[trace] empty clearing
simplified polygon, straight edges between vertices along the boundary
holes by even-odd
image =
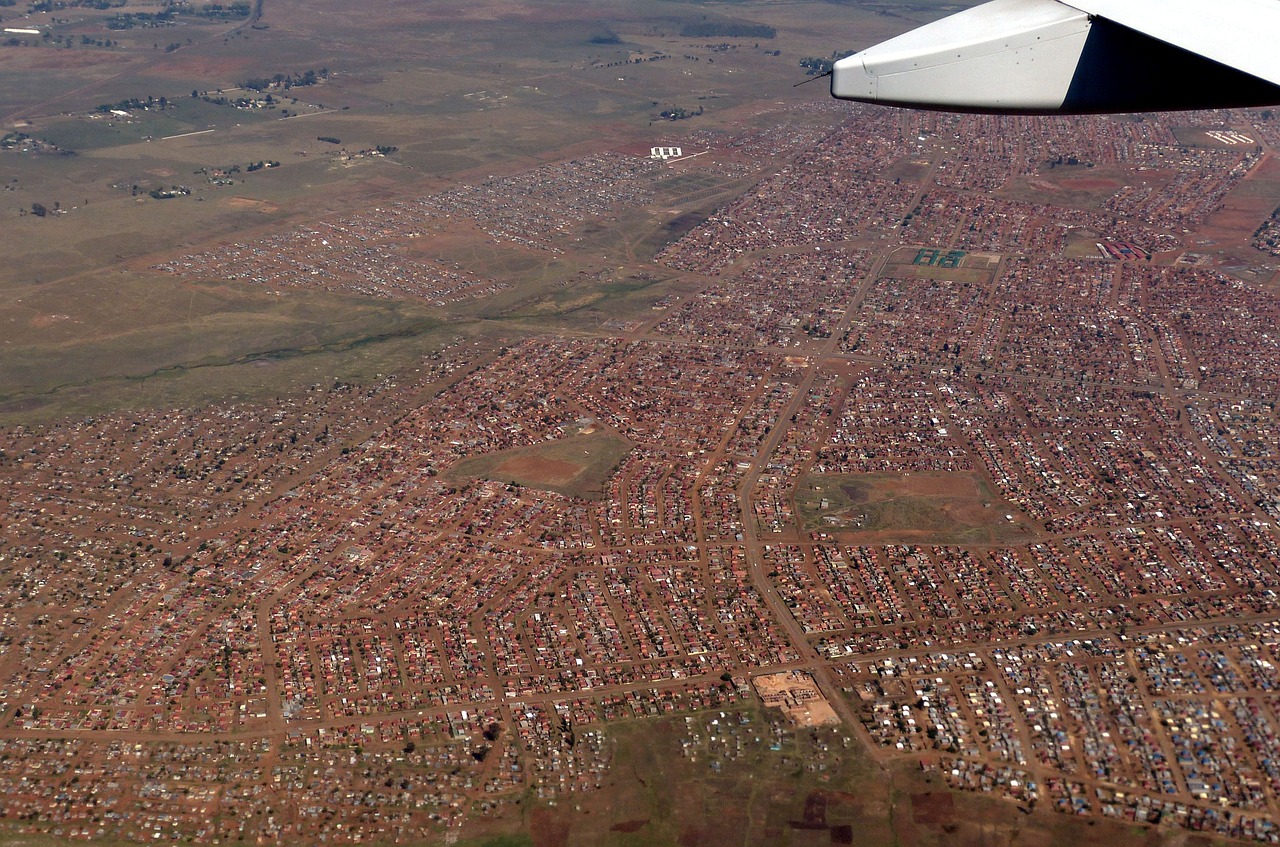
[[[796,492],[797,509],[806,529],[824,530],[862,541],[880,543],[1008,543],[1032,537],[1036,531],[1028,519],[1013,506],[995,496],[988,483],[975,473],[940,473],[815,475],[803,479]]]
[[[529,447],[477,456],[465,460],[450,470],[448,475],[455,479],[485,479],[516,483],[525,487],[549,491],[586,499],[603,498],[605,481],[632,447],[631,442],[612,432],[598,431],[591,434],[572,436]]]

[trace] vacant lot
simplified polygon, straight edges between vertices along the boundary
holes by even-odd
[[[1165,843],[1160,830],[1099,820],[1079,821],[1042,807],[1029,814],[1013,805],[977,794],[949,792],[936,773],[922,773],[914,761],[880,767],[856,744],[845,747],[840,728],[815,728],[782,735],[774,745],[769,711],[749,709],[749,724],[739,725],[736,712],[712,727],[720,712],[692,717],[611,723],[606,730],[612,746],[614,766],[603,789],[551,806],[536,805],[526,810],[522,821],[494,821],[484,826],[491,832],[519,830],[511,842],[479,840],[463,844],[548,847],[779,847],[859,845],[863,847],[935,847],[1002,845],[1025,847],[1122,847]],[[729,760],[707,743],[707,728],[742,750]],[[705,731],[688,748],[681,745],[699,728]],[[1189,837],[1187,847],[1203,847],[1211,842]]]
[[[986,481],[974,473],[940,473],[816,475],[803,479],[796,493],[797,507],[806,528],[838,532],[861,541],[881,543],[1010,543],[1033,535],[1029,521],[1008,503],[997,498]]]
[[[633,445],[617,434],[601,430],[590,434],[567,437],[532,447],[477,456],[464,461],[451,470],[449,475],[456,479],[488,479],[513,482],[526,487],[552,491],[570,496],[592,499],[603,498],[602,484]]]

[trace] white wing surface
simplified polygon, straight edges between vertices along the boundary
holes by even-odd
[[[1071,0],[993,0],[909,32],[836,62],[832,74],[832,96],[844,99],[960,111],[1052,113],[1118,112],[1256,105],[1280,103],[1280,0]]]
[[[1071,4],[1089,13],[1274,84],[1280,84],[1280,0],[1081,0],[1077,2]]]

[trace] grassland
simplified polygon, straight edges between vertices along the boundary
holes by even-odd
[[[1014,180],[1000,193],[1011,200],[1041,204],[1052,203],[1068,205],[1079,208],[1102,209],[1106,201],[1124,184],[1119,169],[1113,166],[1093,167],[1081,164],[1073,166],[1063,165],[1036,177],[1021,177]]]
[[[806,528],[834,532],[852,538],[882,542],[945,544],[974,543],[1012,543],[1030,538],[1034,533],[1028,520],[1009,504],[999,499],[985,480],[973,473],[932,472],[905,474],[849,474],[813,475],[802,480],[796,492],[797,509]]]
[[[713,770],[705,751],[692,760],[681,745],[687,731],[682,717],[613,723],[607,728],[613,749],[613,763],[607,783],[599,791],[574,795],[551,806],[527,803],[521,821],[495,821],[485,826],[495,838],[502,831],[514,833],[511,844],[544,847],[792,847],[849,844],[865,847],[950,847],[956,845],[1017,845],[1021,847],[1094,847],[1127,843],[1161,843],[1159,830],[1100,821],[1084,822],[1042,808],[1028,814],[979,794],[948,792],[937,773],[924,773],[912,762],[881,766],[855,742],[845,746],[841,729],[825,729],[786,734],[776,749],[752,741],[769,726],[764,713],[753,710],[741,757]],[[478,839],[475,845],[503,844]],[[827,768],[807,767],[825,761]]]
[[[658,0],[519,4],[505,0],[450,5],[391,0],[374,12],[339,1],[268,0],[258,26],[202,22],[169,30],[106,30],[108,12],[78,8],[74,15],[29,20],[69,40],[72,47],[0,46],[0,122],[77,155],[0,153],[0,253],[7,259],[0,271],[0,423],[160,402],[192,403],[239,394],[277,395],[311,383],[317,373],[349,376],[388,372],[412,363],[412,338],[422,353],[457,335],[592,330],[609,321],[644,315],[655,300],[688,287],[684,280],[652,277],[651,255],[744,186],[693,175],[654,187],[670,215],[637,210],[585,230],[573,249],[559,256],[504,247],[482,237],[440,245],[434,253],[511,286],[491,300],[447,310],[296,291],[280,297],[246,284],[187,281],[150,273],[153,260],[388,201],[439,190],[462,180],[518,170],[573,155],[654,141],[656,104],[704,105],[704,116],[660,129],[662,137],[776,121],[758,112],[762,99],[777,107],[824,98],[819,86],[795,90],[799,58],[859,45],[941,12],[933,7],[899,11],[903,19],[848,4],[748,2],[706,5]],[[325,67],[333,73],[325,84],[291,89],[276,109],[235,109],[190,97],[192,91],[229,92],[240,80]],[[731,39],[733,50],[714,53],[679,30],[703,21],[768,25],[778,31],[774,39]],[[341,165],[319,136],[338,137],[351,150],[385,144],[400,148],[393,158]],[[94,112],[96,105],[149,96],[168,98],[170,108],[121,116]],[[612,68],[607,64],[660,50],[674,56],[702,53],[716,61],[662,61]],[[209,184],[201,171],[240,167],[234,186]],[[155,201],[146,192],[174,185],[190,186],[191,196]],[[246,174],[242,168],[261,159],[280,161],[280,168]],[[35,204],[62,210],[46,218],[19,214]],[[110,48],[81,44],[85,38],[115,42]]]
[[[760,713],[753,713],[750,725],[744,728],[742,756],[715,769],[710,766],[715,757],[704,751],[690,759],[680,744],[688,732],[682,718],[612,723],[608,730],[614,753],[608,781],[599,792],[579,795],[554,807],[531,807],[521,824],[537,847],[692,845],[707,847],[833,843],[828,827],[856,826],[860,845],[887,845],[894,842],[888,786],[880,781],[880,770],[855,744],[846,749],[835,730],[819,730],[785,736],[776,750],[770,747],[767,723]],[[805,768],[820,742],[838,750],[827,761],[841,764],[837,772]],[[825,819],[811,831],[801,828],[814,795],[824,797]],[[803,840],[816,835],[822,836],[822,842]]]

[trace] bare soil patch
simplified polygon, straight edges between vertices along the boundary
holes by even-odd
[[[543,485],[566,485],[585,469],[585,465],[533,456],[518,456],[504,462],[495,469],[498,474],[518,478],[539,480]]]
[[[449,471],[448,475],[455,479],[489,479],[586,499],[599,499],[604,494],[604,483],[633,445],[612,431],[598,430],[589,434],[551,440],[535,446],[477,456],[464,460]]]
[[[166,72],[176,77],[207,78],[217,80],[235,78],[243,71],[252,67],[252,63],[244,58],[230,57],[201,56],[188,54],[171,60],[166,64]]]
[[[944,792],[930,792],[911,795],[912,813],[915,823],[940,826],[952,823],[955,816],[955,800],[954,795]]]
[[[797,671],[756,676],[751,680],[765,706],[781,709],[793,722],[802,727],[812,727],[836,724],[840,722],[838,717],[809,674]],[[823,801],[824,823],[825,827],[825,801]]]
[[[90,67],[100,65],[121,65],[130,63],[131,59],[127,56],[95,51],[63,51],[39,50],[22,64],[31,69],[72,69]]]
[[[1058,180],[1057,185],[1065,190],[1076,191],[1114,190],[1121,187],[1124,183],[1114,179],[1083,177],[1073,177]]]
[[[247,209],[257,211],[264,213],[271,213],[277,211],[278,207],[265,201],[242,197],[227,197],[222,200],[223,204],[232,208],[239,209]]]

